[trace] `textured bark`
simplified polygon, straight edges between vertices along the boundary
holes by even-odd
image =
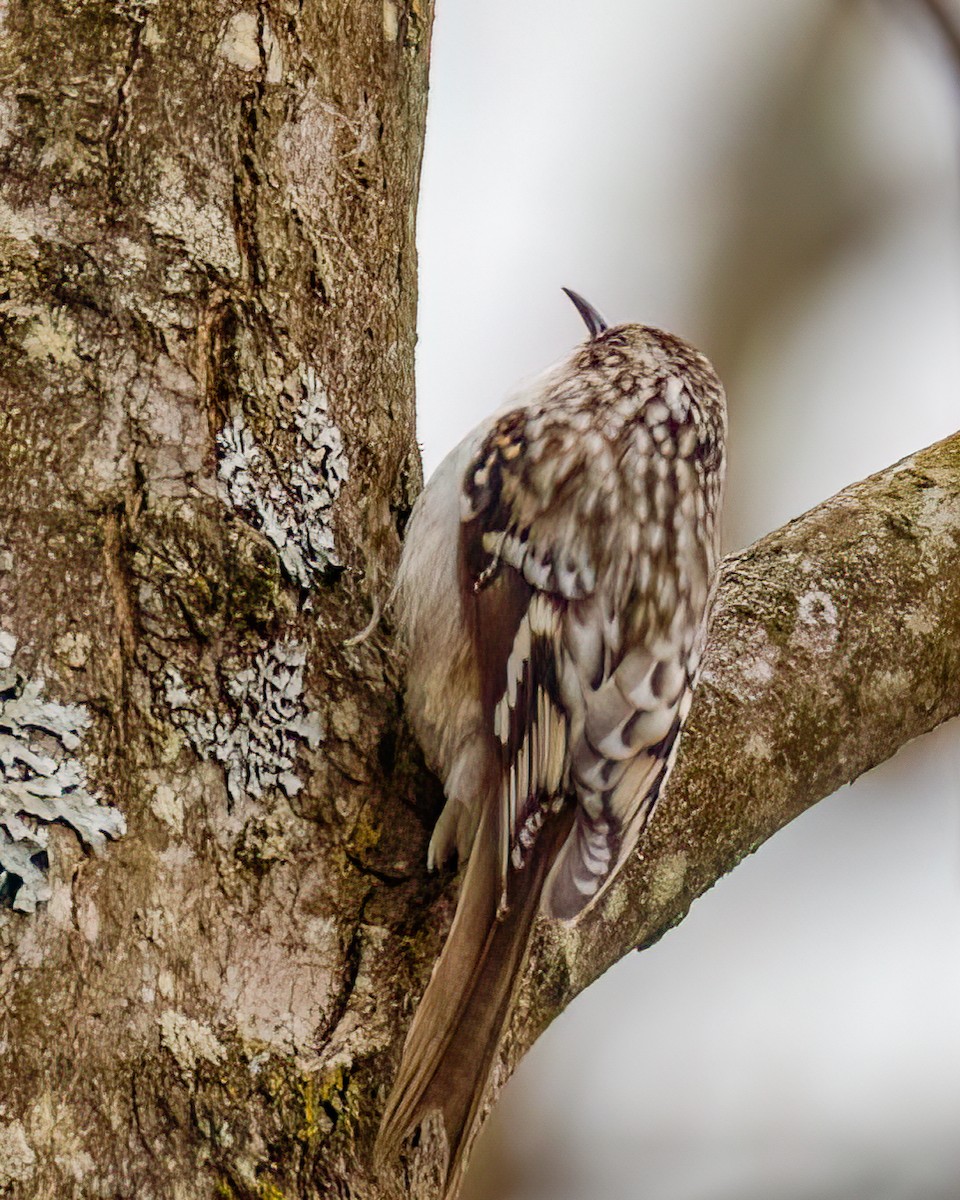
[[[57,821],[30,819],[50,844],[31,858],[35,881],[8,879],[0,927],[0,1190],[20,1198],[434,1196],[440,1147],[428,1134],[406,1164],[379,1180],[370,1165],[372,1138],[407,1025],[452,913],[454,878],[428,878],[421,864],[439,797],[402,725],[397,669],[385,629],[359,645],[344,645],[386,593],[404,519],[420,480],[413,425],[414,223],[431,11],[428,0],[263,0],[246,8],[212,1],[25,0],[5,6],[0,79],[0,321],[0,793],[35,786],[64,806]],[[680,920],[693,898],[796,813],[960,709],[960,437],[857,486],[728,562],[704,678],[676,772],[639,856],[597,914],[575,932],[542,929],[500,1075],[572,996],[617,958]],[[83,847],[112,837],[98,856]]]
[[[385,903],[397,904],[366,862],[396,835],[393,870],[411,872],[422,843],[397,738],[397,684],[382,640],[346,648],[392,569],[404,516],[420,483],[412,401],[416,295],[414,217],[424,118],[430,1],[14,0],[2,10],[0,293],[0,615],[12,692],[41,684],[47,701],[82,704],[93,721],[74,752],[102,801],[124,813],[128,833],[91,858],[70,829],[49,825],[50,899],[33,913],[0,909],[0,1185],[25,1198],[364,1195],[356,1169],[358,1129],[367,1137],[395,1028],[374,986]]]

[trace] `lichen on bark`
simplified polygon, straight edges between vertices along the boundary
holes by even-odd
[[[129,833],[97,860],[65,828],[51,830],[50,898],[29,915],[0,909],[0,1071],[14,1196],[308,1196],[347,1186],[359,1167],[390,1022],[369,1017],[382,967],[381,820],[415,846],[422,833],[411,775],[398,776],[396,669],[382,634],[347,648],[388,581],[418,477],[413,416],[415,289],[414,209],[423,130],[430,6],[398,3],[387,28],[382,5],[97,0],[14,2],[4,7],[0,96],[0,392],[0,621],[16,640],[22,678],[45,678],[50,701],[90,712],[83,753],[92,793],[126,816]],[[414,849],[395,868],[395,891],[412,871]]]
[[[26,678],[12,666],[17,640],[0,628],[0,896],[16,910],[30,913],[52,896],[47,877],[49,849],[49,825],[57,821],[74,830],[84,845],[100,852],[108,839],[121,836],[126,826],[119,810],[99,803],[98,797],[89,791],[86,769],[76,753],[91,719],[82,706],[58,704],[44,697],[41,680]]]

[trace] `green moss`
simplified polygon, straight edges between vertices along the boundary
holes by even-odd
[[[303,1101],[303,1121],[296,1134],[299,1141],[310,1142],[317,1138],[324,1130],[325,1122],[320,1120],[321,1114],[316,1101],[312,1079],[307,1079],[302,1091]]]
[[[347,1077],[341,1065],[329,1071],[314,1084],[311,1080],[311,1092],[315,1092],[316,1098],[320,1103],[339,1105],[339,1099],[343,1093]]]
[[[349,847],[354,854],[361,858],[366,851],[376,848],[381,841],[382,831],[380,827],[372,823],[364,810],[359,817],[353,829],[350,840]]]
[[[316,1079],[304,1079],[301,1095],[311,1100],[309,1110],[313,1116],[313,1123],[319,1133],[336,1130],[341,1134],[351,1135],[358,1122],[364,1107],[364,1090],[355,1079],[352,1072],[341,1064]]]
[[[287,1200],[286,1193],[281,1190],[273,1181],[267,1180],[259,1180],[257,1186],[257,1195],[263,1200]]]

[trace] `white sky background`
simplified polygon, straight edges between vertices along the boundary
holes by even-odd
[[[731,468],[726,539],[730,548],[746,544],[844,485],[960,427],[960,94],[924,23],[904,19],[910,3],[794,0],[605,0],[591,6],[569,0],[438,0],[419,236],[421,273],[419,369],[420,432],[427,471],[518,382],[567,352],[584,333],[560,286],[580,290],[612,320],[646,320],[690,338],[715,359],[731,399]],[[539,1042],[504,1095],[475,1183],[476,1200],[778,1200],[839,1196],[875,1200],[955,1200],[960,1186],[960,735],[955,722],[796,821],[695,905],[689,918],[652,950],[626,959],[578,1000]],[[724,299],[778,268],[782,283],[763,293],[746,323],[724,311]],[[778,154],[753,237],[754,172],[771,171],[764,136]],[[816,28],[830,7],[846,16],[826,33]],[[815,263],[816,221],[833,230]]]

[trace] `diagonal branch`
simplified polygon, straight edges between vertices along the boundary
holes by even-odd
[[[585,986],[631,949],[650,944],[684,917],[692,901],[787,822],[824,797],[896,753],[906,743],[960,713],[960,434],[956,434],[849,488],[725,562],[704,671],[677,767],[635,861],[599,912],[572,931],[546,925],[539,934],[506,1060],[511,1066],[547,1023]]]
[[[954,73],[960,73],[960,14],[948,0],[920,0],[921,7],[927,10],[954,62]]]

